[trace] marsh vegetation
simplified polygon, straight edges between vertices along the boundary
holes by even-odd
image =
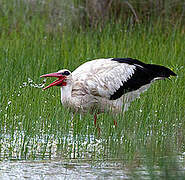
[[[185,33],[182,18],[172,23],[161,22],[159,18],[155,21],[133,23],[129,21],[124,23],[118,19],[114,21],[107,18],[105,24],[100,24],[84,26],[79,24],[78,28],[70,25],[72,16],[68,17],[68,8],[66,14],[61,10],[59,14],[55,14],[54,9],[50,15],[51,7],[59,8],[60,6],[52,3],[59,3],[63,8],[63,4],[58,1],[30,1],[31,5],[22,1],[11,1],[0,0],[0,77],[0,178],[19,178],[29,177],[37,179],[48,178],[94,178],[141,179],[145,178],[152,179],[183,179],[185,170],[185,79],[184,72],[185,60],[184,56],[185,40]],[[114,124],[112,117],[105,113],[98,116],[98,123],[101,128],[101,134],[99,135],[93,121],[92,114],[86,114],[81,118],[77,115],[71,121],[71,113],[60,104],[60,88],[51,88],[44,92],[42,90],[42,80],[39,75],[67,68],[72,71],[81,64],[89,60],[102,57],[131,57],[139,59],[145,62],[165,65],[174,71],[178,76],[169,80],[157,82],[137,100],[132,103],[129,109],[124,115],[120,115],[117,120],[117,128]],[[178,6],[179,17],[184,16],[183,6]],[[71,8],[69,1],[66,5]]]

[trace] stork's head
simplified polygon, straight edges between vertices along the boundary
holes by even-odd
[[[54,77],[59,78],[47,86],[42,89],[44,90],[53,86],[67,86],[67,84],[71,82],[72,78],[72,75],[70,71],[66,69],[62,69],[64,70],[59,70],[58,72],[47,74],[40,76],[41,77]]]

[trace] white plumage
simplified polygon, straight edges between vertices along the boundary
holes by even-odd
[[[54,73],[43,75],[40,77],[58,77],[58,79],[43,89],[46,89],[52,86],[61,86],[61,101],[64,106],[70,107],[76,111],[85,112],[98,112],[111,111],[116,113],[121,112],[127,110],[130,103],[149,87],[151,82],[155,81],[157,79],[162,79],[170,77],[170,75],[175,76],[176,74],[169,69],[163,66],[157,65],[146,64],[139,61],[135,59],[127,58],[109,58],[107,59],[99,59],[90,61],[83,64],[71,73],[69,70],[64,69]]]

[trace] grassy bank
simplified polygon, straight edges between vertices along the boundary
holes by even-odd
[[[79,30],[48,31],[46,20],[41,20],[35,16],[28,24],[21,23],[11,28],[9,22],[5,17],[1,18],[2,27],[0,37],[0,87],[0,160],[12,159],[17,160],[53,159],[58,158],[67,160],[73,158],[78,160],[84,159],[93,163],[107,161],[121,161],[123,167],[129,168],[129,171],[133,171],[138,167],[146,166],[151,177],[153,176],[155,167],[162,172],[164,177],[177,176],[184,162],[184,153],[185,105],[185,94],[184,90],[185,84],[184,70],[185,62],[184,56],[185,38],[184,30],[182,28],[169,26],[164,27],[159,24],[138,25],[133,28],[117,24],[108,23],[103,29],[95,30],[88,29],[84,32]],[[59,88],[52,88],[42,92],[41,87],[42,80],[38,77],[45,73],[54,72],[60,69],[67,68],[72,71],[81,64],[89,60],[103,57],[131,57],[136,58],[148,63],[154,63],[164,65],[172,69],[179,76],[170,80],[157,82],[146,92],[142,94],[141,98],[132,103],[128,112],[118,118],[118,126],[114,127],[113,121],[112,117],[107,114],[98,116],[98,122],[101,129],[101,135],[98,136],[97,130],[94,126],[92,116],[88,114],[81,119],[77,116],[71,122],[71,115],[68,110],[63,108],[60,102],[60,93]],[[175,171],[168,171],[173,168]],[[179,160],[179,155],[181,158],[181,163]]]

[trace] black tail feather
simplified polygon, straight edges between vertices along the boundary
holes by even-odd
[[[113,58],[112,61],[116,61],[119,63],[124,63],[135,66],[134,72],[130,78],[125,81],[123,81],[123,85],[113,94],[110,96],[110,100],[114,100],[120,98],[122,95],[132,91],[138,90],[138,89],[147,84],[149,84],[154,81],[153,80],[169,78],[171,76],[176,76],[176,74],[168,68],[165,67],[160,65],[150,64],[146,64],[136,59],[128,58]]]
[[[177,76],[173,71],[166,67],[160,65],[150,64],[146,64],[146,68],[150,70],[151,72],[155,74],[156,77],[164,77],[169,78],[171,76]]]
[[[171,76],[177,76],[173,71],[166,67],[160,65],[150,64],[146,64],[136,59],[128,58],[114,58],[111,60],[116,61],[120,63],[126,63],[132,65],[137,65],[141,66],[146,70],[144,71],[148,71],[151,75],[151,76],[153,75],[155,77],[165,77],[167,78]]]

